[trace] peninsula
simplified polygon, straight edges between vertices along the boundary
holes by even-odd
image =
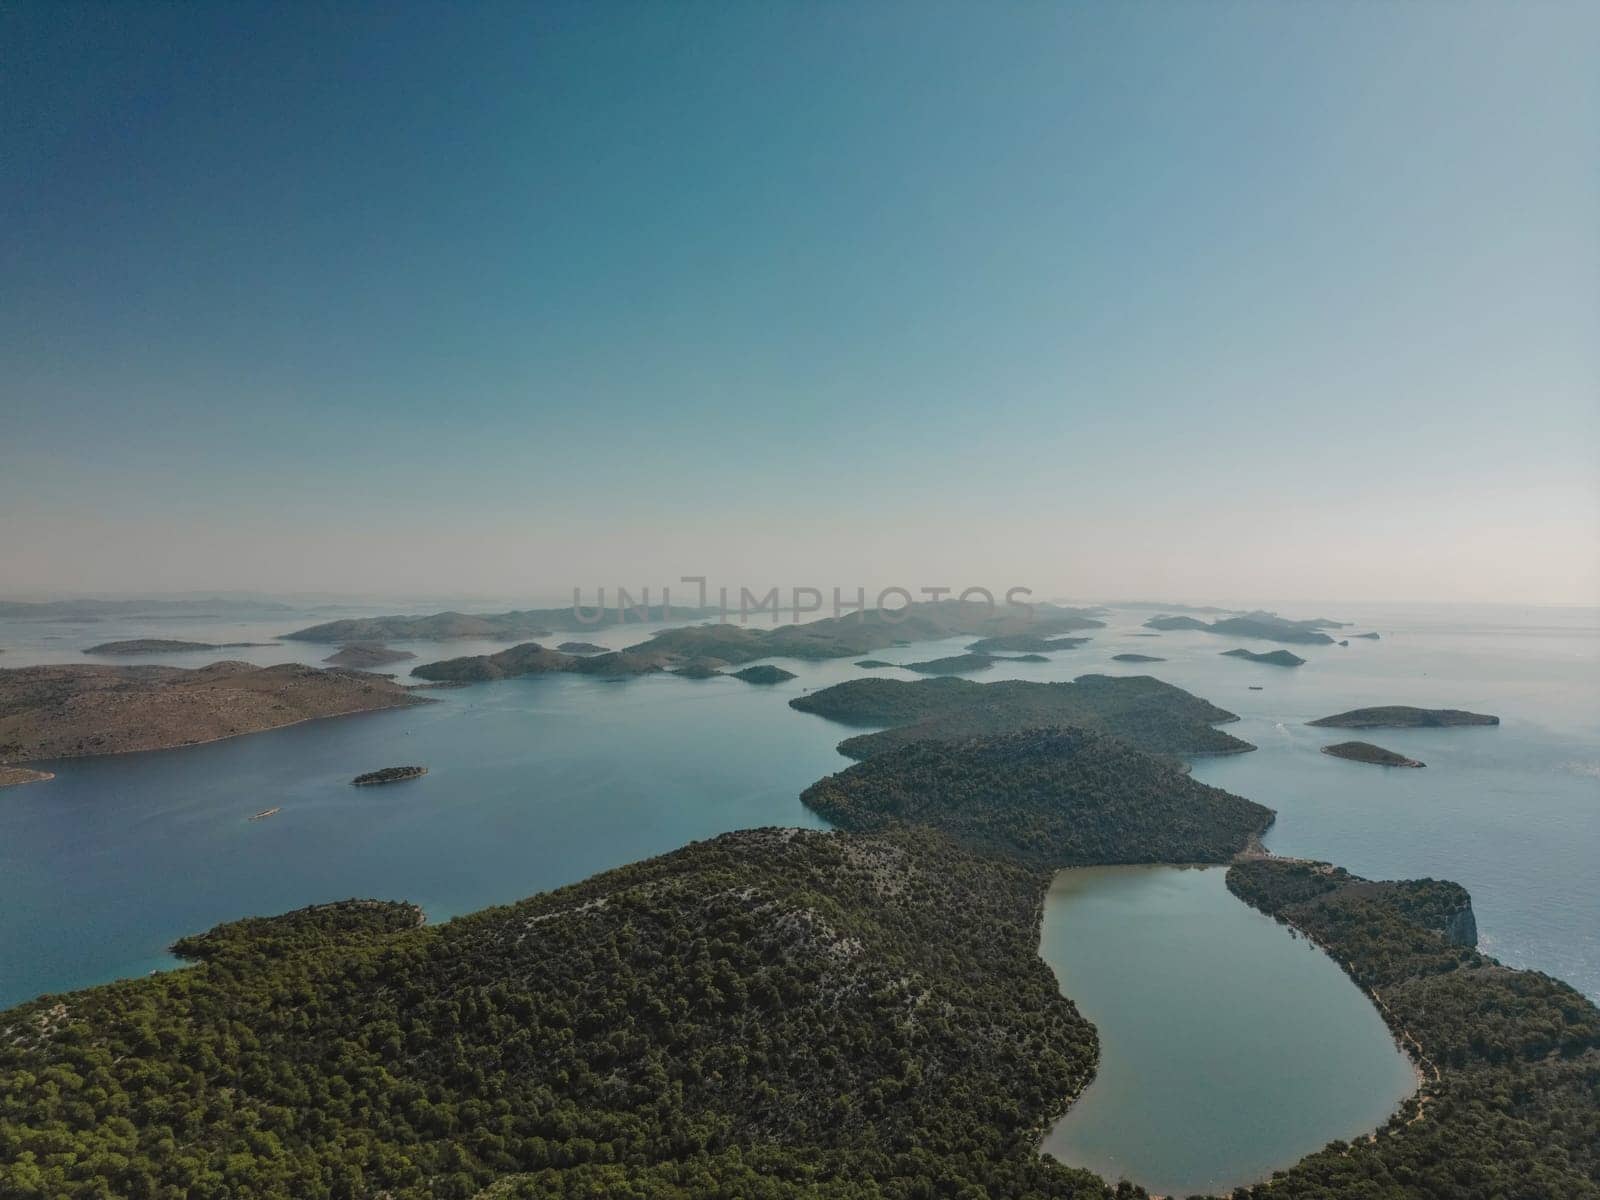
[[[1268,652],[1255,652],[1240,648],[1222,652],[1223,656],[1239,658],[1253,662],[1283,667],[1296,667],[1304,664],[1306,660],[1286,650],[1280,650]]]
[[[1357,762],[1393,767],[1414,768],[1425,767],[1424,763],[1366,742],[1352,741],[1323,746],[1320,753]]]
[[[1352,710],[1308,722],[1310,726],[1358,729],[1383,728],[1423,728],[1469,726],[1491,726],[1500,724],[1500,717],[1453,709],[1428,709],[1406,706],[1380,706]]]
[[[316,718],[410,706],[430,702],[389,680],[369,674],[288,664],[264,668],[231,660],[196,669],[156,666],[44,666],[0,670],[0,764],[177,747],[262,731]]]
[[[849,758],[864,759],[921,740],[952,740],[1045,727],[1068,725],[1114,735],[1148,752],[1167,755],[1226,754],[1250,751],[1255,747],[1212,726],[1238,720],[1237,715],[1150,676],[1083,675],[1069,684],[1010,680],[984,684],[954,677],[910,681],[879,677],[854,679],[789,700],[792,708],[849,724],[891,726],[883,730],[846,739],[838,749]]]
[[[0,766],[0,788],[11,786],[18,786],[26,783],[47,781],[54,778],[53,773],[13,766]]]

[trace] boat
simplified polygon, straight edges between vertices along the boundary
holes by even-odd
[[[280,811],[280,807],[272,807],[258,812],[247,818],[251,821],[256,821],[264,819],[276,814]]]

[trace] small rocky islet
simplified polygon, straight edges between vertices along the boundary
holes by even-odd
[[[358,775],[351,780],[352,786],[371,786],[388,784],[418,778],[428,773],[428,767],[419,765],[405,765],[388,767]]]
[[[1361,741],[1349,741],[1321,747],[1321,753],[1346,760],[1383,766],[1409,768],[1423,768],[1426,764],[1370,743]]]
[[[357,642],[343,645],[338,651],[322,660],[327,665],[358,669],[363,670],[416,658],[415,653],[395,649],[381,643]]]
[[[796,678],[796,674],[779,667],[767,664],[753,666],[731,673],[732,677],[748,683],[763,685],[771,685],[781,683]]]
[[[1281,650],[1266,652],[1255,652],[1240,648],[1223,652],[1222,656],[1239,658],[1258,663],[1283,667],[1297,667],[1308,661],[1286,650]]]
[[[1165,658],[1135,653],[1123,653],[1112,656],[1112,661],[1131,663],[1156,663],[1168,661]]]

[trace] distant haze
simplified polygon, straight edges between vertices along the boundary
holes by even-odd
[[[874,5],[204,6],[6,4],[0,27],[0,595],[221,589],[552,596],[703,575],[731,586],[1030,586],[1036,594],[1287,604],[1322,599],[1600,604],[1600,8],[1590,4],[1261,4]]]

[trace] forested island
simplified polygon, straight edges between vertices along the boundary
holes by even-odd
[[[838,749],[851,758],[862,759],[917,741],[950,740],[1036,728],[1070,725],[1117,736],[1148,752],[1171,755],[1240,753],[1256,747],[1212,726],[1238,720],[1238,716],[1174,686],[1147,676],[1084,675],[1068,684],[1009,680],[985,684],[953,677],[913,681],[884,678],[858,678],[789,700],[792,708],[849,724],[892,726],[882,731],[845,739]]]
[[[1044,637],[1031,633],[1021,633],[982,638],[965,647],[970,652],[980,654],[1018,652],[1045,654],[1056,651],[1073,649],[1087,642],[1089,638],[1077,637]]]
[[[1323,746],[1320,753],[1352,761],[1392,767],[1415,768],[1425,767],[1424,763],[1366,742],[1352,741]]]
[[[417,765],[405,765],[388,767],[359,775],[351,781],[354,786],[378,786],[418,778],[428,773],[428,767]]]
[[[1145,627],[1154,630],[1194,630],[1237,637],[1254,638],[1294,644],[1332,644],[1334,639],[1320,631],[1325,628],[1338,628],[1341,623],[1322,618],[1303,620],[1289,620],[1272,613],[1258,611],[1242,615],[1219,619],[1208,623],[1189,616],[1157,616],[1145,622]]]
[[[1135,653],[1123,653],[1112,656],[1112,661],[1135,663],[1154,663],[1168,661],[1162,657],[1146,655]]]
[[[1296,667],[1304,664],[1306,660],[1286,650],[1280,650],[1268,652],[1255,652],[1240,648],[1222,652],[1223,656],[1239,658],[1252,662],[1283,667]]]
[[[733,677],[749,683],[764,685],[771,685],[787,681],[797,677],[794,673],[770,664],[763,664],[753,666],[731,673]]]
[[[900,610],[871,609],[808,622],[774,621],[764,630],[749,624],[732,625],[722,609],[659,605],[579,611],[573,607],[520,610],[488,614],[443,613],[338,620],[284,634],[290,640],[325,642],[444,640],[471,638],[508,640],[548,637],[556,630],[573,632],[647,622],[721,620],[712,628],[733,629],[752,634],[778,648],[768,652],[806,658],[839,657],[853,652],[839,647],[855,644],[857,654],[901,641],[928,640],[960,634],[987,636],[1026,632],[1043,637],[1105,624],[1088,611],[1049,604],[1033,605],[1031,611],[945,600],[913,603]],[[750,620],[766,619],[765,612],[751,614]]]
[[[810,786],[801,801],[839,828],[870,832],[901,824],[925,825],[947,832],[968,848],[996,854],[1038,869],[1118,863],[1227,863],[1268,827],[1274,814],[1268,808],[1196,781],[1169,761],[1137,750],[1118,738],[1069,727],[982,736],[960,741],[919,741],[882,753]]]
[[[156,666],[45,666],[0,670],[0,763],[161,749],[210,741],[279,727],[310,719],[429,703],[388,679],[368,674],[291,664],[261,668],[242,662],[221,662],[197,669]]]
[[[256,648],[268,646],[272,643],[241,642],[237,643],[212,643],[156,638],[143,638],[101,643],[83,650],[86,655],[129,656],[144,654],[208,651],[238,648]]]
[[[866,669],[878,669],[895,667],[896,664],[881,660],[873,659],[864,659],[858,661],[854,664],[858,667]]]
[[[325,664],[364,670],[376,667],[414,659],[415,653],[395,649],[379,643],[351,643],[340,647],[338,651],[322,660]]]
[[[411,672],[416,677],[433,681],[472,682],[557,671],[617,677],[667,671],[697,675],[766,658],[791,658],[814,661],[853,656],[914,640],[932,640],[1025,624],[1036,631],[1101,625],[1099,621],[1072,610],[1047,608],[1031,619],[1004,611],[975,614],[954,601],[911,605],[900,613],[870,612],[769,628],[724,623],[695,625],[661,631],[622,650],[590,654],[566,653],[529,642],[493,654],[468,656],[420,665]],[[994,661],[989,655],[971,654],[907,665],[910,669],[936,673],[982,669]]]
[[[1497,716],[1452,709],[1428,709],[1406,706],[1383,706],[1352,710],[1307,722],[1311,726],[1360,729],[1375,728],[1420,728],[1497,725],[1501,722]]]
[[[988,669],[992,667],[996,659],[988,654],[968,653],[930,660],[901,664],[904,668],[921,674],[936,675],[958,675]]]

